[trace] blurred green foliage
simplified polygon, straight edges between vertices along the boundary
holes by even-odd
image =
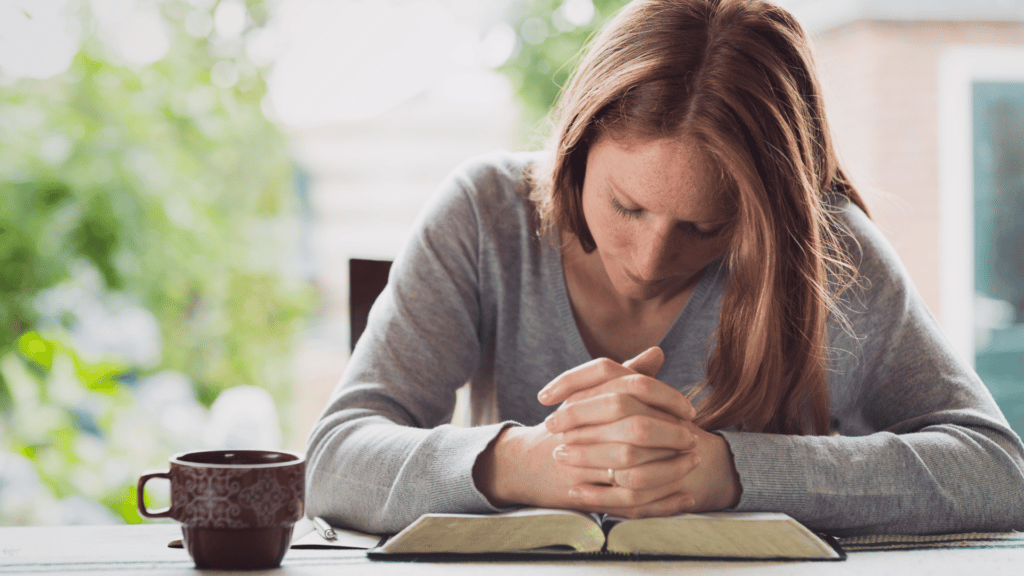
[[[571,21],[569,12],[580,0],[522,0],[515,5],[509,23],[517,33],[518,49],[499,70],[510,78],[516,91],[516,95],[523,108],[525,124],[535,127],[542,122],[571,74],[581,49],[607,18],[629,2],[625,0],[592,0],[593,14],[587,23],[577,24]]]
[[[246,383],[268,389],[283,409],[291,401],[292,349],[313,294],[302,275],[287,268],[296,260],[301,211],[285,137],[260,111],[266,88],[263,69],[246,55],[247,35],[265,24],[268,12],[263,0],[246,0],[246,31],[237,39],[187,33],[186,19],[211,21],[216,2],[154,1],[169,33],[170,50],[162,59],[144,66],[122,63],[105,43],[89,2],[71,2],[69,15],[83,31],[82,45],[67,71],[47,79],[21,78],[0,86],[0,354],[0,447],[32,457],[42,478],[59,496],[74,489],[64,477],[75,464],[75,447],[89,437],[114,442],[103,425],[87,429],[67,411],[74,409],[51,390],[56,366],[74,366],[62,372],[107,412],[134,402],[122,382],[125,377],[175,369],[194,381],[198,398],[208,406],[222,389]],[[83,269],[101,278],[101,293],[129,298],[154,316],[160,330],[159,357],[144,366],[123,359],[81,358],[69,344],[81,318],[66,310],[53,321],[40,306],[40,295],[81,275]],[[95,495],[126,519],[135,521],[134,503],[123,504],[122,486],[112,494]],[[28,398],[49,417],[28,424],[21,405]]]
[[[5,450],[31,460],[42,486],[31,494],[31,501],[5,502],[3,524],[59,521],[53,510],[56,503],[67,498],[78,498],[97,503],[127,522],[142,522],[137,510],[134,481],[138,470],[153,466],[154,455],[164,458],[175,445],[175,440],[153,423],[152,413],[127,409],[135,400],[129,386],[118,378],[126,367],[109,362],[86,363],[70,348],[31,331],[20,338],[15,350],[0,358],[0,371],[10,403],[0,421],[0,438],[6,438]]]

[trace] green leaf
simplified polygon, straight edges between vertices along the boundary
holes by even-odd
[[[36,332],[30,332],[21,336],[19,340],[19,349],[23,356],[48,370],[52,365],[53,357],[56,347],[54,343],[42,337]]]

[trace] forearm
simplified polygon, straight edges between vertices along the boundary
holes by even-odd
[[[473,479],[473,466],[478,456],[501,430],[501,425],[473,428],[461,428],[447,425],[431,429],[421,429],[398,425],[380,416],[366,416],[339,423],[321,422],[310,438],[307,467],[307,514],[325,517],[339,525],[373,533],[395,533],[426,512],[469,513],[492,512],[496,510],[476,488]]]
[[[1019,495],[1024,482],[1020,461],[1012,456],[1014,452],[981,432],[959,425],[930,426],[929,431],[906,434],[878,433],[860,437],[814,437],[726,432],[722,435],[729,441],[743,489],[737,510],[783,511],[812,527],[840,535],[871,533],[928,533],[1020,529],[1024,528],[1024,507]]]

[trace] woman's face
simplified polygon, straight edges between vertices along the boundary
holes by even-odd
[[[605,270],[616,292],[624,298],[642,301],[674,296],[697,280],[705,267],[724,253],[728,243],[727,227],[730,216],[729,205],[703,156],[694,147],[679,139],[646,140],[600,136],[589,150],[582,194],[583,212]]]

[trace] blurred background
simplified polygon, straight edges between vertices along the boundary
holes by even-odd
[[[539,149],[548,133],[544,118],[588,35],[625,2],[615,0],[0,0],[0,525],[139,522],[134,485],[142,470],[165,467],[168,455],[191,448],[303,448],[304,438],[345,366],[351,344],[352,290],[364,280],[352,262],[393,260],[416,214],[445,174],[469,156],[499,148]],[[812,35],[839,151],[867,197],[875,220],[895,245],[921,293],[963,358],[975,366],[1019,434],[1024,425],[1024,0],[782,0]],[[154,506],[168,497],[154,489]]]

